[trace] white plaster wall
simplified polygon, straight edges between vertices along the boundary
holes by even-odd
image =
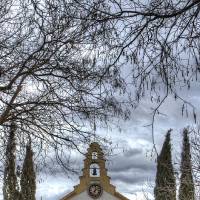
[[[75,196],[72,198],[70,199],[73,200],[93,200],[93,198],[92,198],[88,195],[87,191],[85,191],[79,194],[80,195]],[[108,193],[104,191],[103,192],[103,193],[100,198],[97,199],[100,200],[120,200],[120,199],[115,197]]]

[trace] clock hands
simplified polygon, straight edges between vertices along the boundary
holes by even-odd
[[[90,184],[89,191],[88,189],[89,195],[90,195],[95,198],[98,198],[102,193],[102,187],[98,184],[92,184],[91,186]]]

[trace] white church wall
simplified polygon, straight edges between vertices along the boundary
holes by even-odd
[[[73,200],[93,200],[93,198],[92,198],[88,195],[87,191],[85,191],[79,194],[80,195],[75,196],[72,198],[70,199]],[[96,199],[99,200],[120,200],[120,199],[115,197],[108,193],[104,191],[103,192],[103,193],[100,198]]]

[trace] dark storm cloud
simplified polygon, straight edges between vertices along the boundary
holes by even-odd
[[[119,159],[117,163],[111,168],[112,172],[121,172],[129,170],[134,170],[147,171],[151,171],[155,169],[154,164],[144,159],[146,158],[141,158],[136,160],[130,159],[122,158],[120,159]]]
[[[125,153],[120,155],[113,158],[113,161],[109,167],[112,173],[113,172],[121,172],[129,170],[134,171],[134,170],[145,171],[151,171],[155,169],[155,163],[152,161],[151,161],[145,157],[145,154],[141,148],[133,148],[135,149],[130,149],[126,152]]]
[[[153,185],[156,171],[156,162],[148,155],[146,156],[147,151],[152,148],[152,141],[151,128],[144,125],[151,124],[151,115],[152,111],[149,107],[155,107],[148,101],[143,101],[137,109],[133,111],[130,121],[121,122],[122,131],[117,133],[117,129],[108,133],[109,138],[112,137],[111,141],[118,141],[120,148],[125,149],[124,153],[120,152],[117,156],[112,156],[107,159],[111,161],[107,164],[108,174],[111,178],[111,183],[116,186],[117,190],[123,193],[132,195],[130,199],[135,199],[133,193],[142,191],[143,187],[148,182],[151,187],[147,185],[144,190],[153,194],[152,185]],[[166,133],[169,128],[173,128],[172,137],[172,144],[175,150],[180,145],[180,129],[181,129],[191,123],[191,117],[187,118],[181,115],[181,104],[174,103],[173,97],[170,97],[163,105],[159,111],[164,114],[156,117],[155,126],[155,140],[158,152],[160,151]],[[71,158],[75,161],[72,166],[76,165],[76,168],[80,168],[80,174],[84,157],[74,153]],[[200,99],[198,90],[196,90],[191,92],[190,97],[183,97],[193,101],[194,105],[199,105]],[[63,183],[67,182],[66,189],[71,188],[73,191],[73,186],[79,183],[78,176],[76,175],[76,179],[70,181],[67,176]],[[64,190],[60,190],[61,194],[52,195],[51,197],[46,196],[45,200],[57,200],[68,192],[61,192]],[[99,129],[99,135],[103,133],[104,129]],[[58,185],[57,180],[50,181],[53,182]],[[188,94],[186,91],[183,96]]]
[[[153,175],[154,177],[155,171],[155,163],[147,158],[144,153],[142,147],[137,147],[139,148],[131,148],[123,154],[117,156],[113,158],[113,162],[108,166],[108,174],[115,183],[118,184],[118,182],[122,182],[125,184],[130,184],[139,185],[143,184],[146,180],[152,178]]]
[[[141,174],[143,173],[135,173],[123,172],[125,173],[120,173],[112,174],[112,181],[118,182],[122,182],[127,184],[138,185],[142,184],[146,181],[148,176],[149,176],[151,175],[147,173]]]

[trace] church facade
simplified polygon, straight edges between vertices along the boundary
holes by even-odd
[[[115,186],[113,186],[110,182],[110,178],[107,174],[107,170],[105,166],[105,161],[103,151],[98,143],[94,142],[90,146],[86,155],[86,157],[84,160],[84,167],[82,171],[83,172],[81,177],[80,178],[80,183],[76,186],[75,186],[73,191],[62,198],[59,200],[91,200],[95,199],[100,200],[129,200],[121,194],[117,192]]]

